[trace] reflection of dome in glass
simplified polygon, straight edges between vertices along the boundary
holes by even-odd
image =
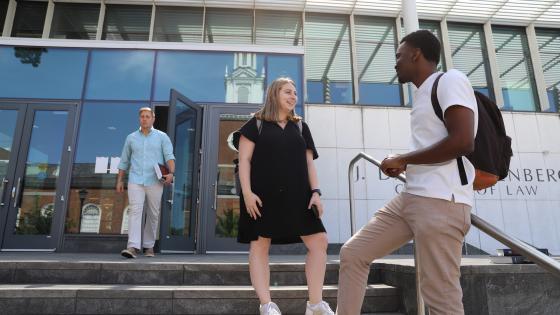
[[[260,75],[257,70],[257,54],[244,52],[234,53],[234,64],[231,73],[230,73],[226,65],[225,74],[226,98],[226,103],[262,103],[264,94],[264,87],[265,69],[263,66]]]

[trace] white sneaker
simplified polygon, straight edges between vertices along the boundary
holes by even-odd
[[[260,315],[281,315],[281,312],[278,307],[274,302],[269,302],[269,303],[261,305],[260,306],[259,311],[260,309]]]
[[[335,314],[327,302],[323,301],[317,304],[313,305],[311,305],[308,300],[305,315],[335,315]]]

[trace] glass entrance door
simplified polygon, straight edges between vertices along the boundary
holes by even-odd
[[[12,191],[14,188],[14,181],[19,142],[17,139],[21,139],[21,133],[27,106],[14,104],[4,104],[0,106],[0,244],[3,237],[5,228],[12,197]]]
[[[0,105],[0,109],[4,111],[0,116],[2,150],[3,154],[0,173],[4,183],[1,209],[5,218],[2,245],[2,250],[53,250],[58,246],[63,227],[63,209],[65,208],[69,174],[69,164],[72,152],[70,144],[74,125],[75,105],[33,104],[19,104],[14,112],[10,106]],[[10,128],[15,125],[16,129],[10,133]],[[17,112],[17,118],[13,115]]]
[[[170,188],[165,189],[161,223],[161,252],[191,252],[195,250],[196,222],[198,216],[199,198],[200,155],[202,128],[202,108],[175,90],[171,90],[171,99],[169,108],[168,125],[167,133],[173,142],[176,168],[174,182]]]
[[[231,145],[232,133],[239,129],[245,122],[251,118],[251,114],[259,108],[252,105],[242,106],[228,104],[224,105],[208,105],[208,115],[206,120],[208,133],[205,140],[209,147],[203,170],[206,175],[206,195],[202,210],[205,215],[206,239],[206,252],[248,252],[248,245],[237,243],[239,211],[239,198],[235,189],[234,164],[233,160],[237,158],[237,152]]]

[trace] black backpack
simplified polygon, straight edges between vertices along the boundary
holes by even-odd
[[[511,138],[507,136],[501,112],[495,103],[485,95],[475,90],[474,93],[476,98],[478,111],[478,128],[475,140],[475,147],[473,152],[466,156],[476,169],[476,173],[473,188],[479,190],[487,188],[496,184],[498,180],[501,180],[507,177],[511,158],[513,154],[511,146]],[[433,108],[438,118],[445,124],[442,110],[437,97],[437,87],[440,79],[443,75],[442,72],[436,79],[433,85],[431,95],[431,100]],[[463,162],[461,157],[457,157],[457,161],[459,173],[462,185],[468,184]]]
[[[235,158],[237,159],[233,159],[234,167],[235,187],[236,195],[240,196],[241,192],[241,186],[239,176],[239,159]],[[233,145],[238,152],[239,149],[239,141],[241,134],[239,130],[237,130],[233,135]],[[260,136],[262,129],[262,120],[260,119],[256,119],[256,122],[258,131],[258,135]],[[302,133],[303,125],[302,120],[299,120],[296,124],[300,132],[301,135]]]

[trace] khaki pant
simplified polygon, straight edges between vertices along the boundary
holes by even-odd
[[[127,247],[133,247],[137,249],[148,248],[153,248],[157,235],[163,189],[163,183],[157,183],[150,186],[146,186],[130,183],[128,185],[129,210],[128,241]],[[144,208],[146,212],[146,220],[143,233],[143,243],[141,247],[142,229],[142,216]]]
[[[421,293],[432,315],[443,314],[447,315],[464,314],[460,281],[460,266],[462,243],[470,227],[470,206],[449,201],[401,193],[376,213],[374,217],[343,246],[340,253],[340,265],[337,315],[360,315],[371,262],[385,256],[414,238],[420,267],[420,281]]]

